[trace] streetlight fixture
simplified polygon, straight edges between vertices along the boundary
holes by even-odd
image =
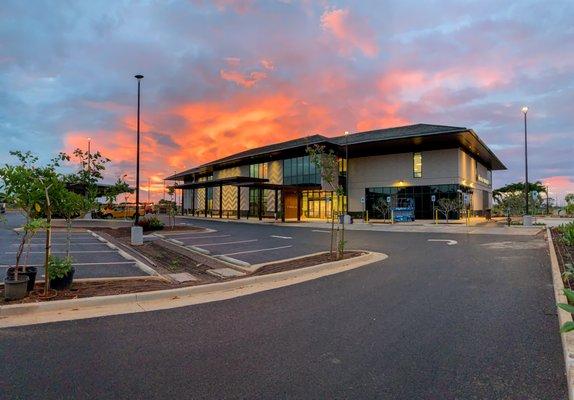
[[[521,110],[524,116],[524,139],[525,161],[525,189],[524,187],[525,193],[525,215],[528,216],[529,214],[529,193],[528,170],[528,158],[527,135],[527,119],[528,107],[524,105]]]
[[[133,76],[137,79],[138,86],[137,103],[137,140],[136,171],[136,203],[135,224],[137,227],[139,220],[139,200],[140,178],[140,102],[141,80],[145,77],[142,75],[137,75]]]

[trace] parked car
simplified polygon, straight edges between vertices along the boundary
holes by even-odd
[[[135,218],[136,212],[136,208],[135,204],[123,204],[119,205],[113,205],[104,207],[101,211],[102,218]],[[139,206],[139,216],[145,216],[145,210],[144,206]]]

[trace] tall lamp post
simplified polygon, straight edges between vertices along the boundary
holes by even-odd
[[[89,174],[91,173],[91,137],[89,137],[87,138],[88,142],[88,149],[87,151],[88,165],[87,169]]]
[[[142,75],[134,75],[138,83],[137,108],[137,145],[136,168],[136,203],[135,224],[137,227],[139,220],[139,200],[140,178],[140,100],[141,80],[145,77]]]
[[[348,189],[349,175],[348,154],[348,139],[349,131],[345,131],[345,185],[345,215],[348,215],[348,210],[349,196]]]
[[[528,107],[524,105],[521,110],[524,116],[524,138],[525,160],[525,215],[529,215],[529,191],[528,170],[528,158],[527,135],[527,117]]]

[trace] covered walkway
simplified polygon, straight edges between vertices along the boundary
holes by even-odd
[[[182,208],[184,212],[196,216],[240,219],[245,218],[256,217],[260,220],[270,217],[276,220],[280,219],[281,221],[292,220],[300,221],[302,212],[302,192],[306,190],[317,190],[320,185],[310,185],[300,186],[269,183],[269,179],[240,176],[209,180],[199,182],[185,183],[173,186],[173,189],[182,189]],[[223,187],[236,187],[236,206],[232,209],[224,209]],[[252,194],[255,190],[254,203],[249,198],[248,207],[242,207],[242,188],[246,188]],[[218,188],[218,208],[210,206],[209,188]],[[270,215],[267,205],[263,203],[265,190],[273,192],[273,207]],[[191,190],[190,204],[186,204],[184,190]],[[203,190],[203,205],[198,204],[198,190]]]

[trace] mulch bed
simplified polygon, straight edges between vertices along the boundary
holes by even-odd
[[[55,297],[47,299],[39,297],[38,294],[43,293],[43,283],[36,284],[35,289],[27,298],[15,301],[2,301],[6,305],[13,304],[30,303],[81,298],[124,294],[171,289],[199,285],[221,281],[222,279],[205,273],[205,270],[211,268],[190,258],[169,250],[155,243],[151,242],[137,248],[155,261],[164,257],[168,260],[180,259],[182,268],[178,272],[184,271],[189,272],[200,279],[200,281],[181,283],[169,282],[152,278],[100,281],[74,282],[69,290],[57,291]],[[254,273],[244,277],[264,275],[303,268],[332,261],[331,256],[328,253],[306,257],[296,260],[273,263],[264,266]],[[342,259],[347,259],[366,254],[359,251],[347,251]],[[3,286],[0,290],[0,299],[4,296]],[[226,280],[240,279],[243,277],[227,278]]]
[[[553,241],[556,252],[561,274],[565,271],[565,264],[569,263],[574,264],[574,246],[570,246],[566,245],[563,241],[560,233],[556,228],[552,228],[551,231]],[[564,285],[571,289],[574,289],[574,280],[568,280]]]
[[[150,291],[154,291],[178,288],[180,287],[196,285],[197,283],[192,282],[184,284],[178,284],[156,279],[134,279],[132,280],[119,280],[88,282],[74,282],[69,290],[57,291],[56,296],[48,299],[40,298],[39,294],[43,293],[44,287],[43,283],[36,284],[35,289],[28,297],[21,300],[11,301],[4,300],[2,304],[18,304],[82,298],[124,294]],[[4,296],[4,290],[0,288],[0,296]]]
[[[316,255],[290,261],[280,262],[266,265],[257,270],[252,276],[259,275],[263,275],[297,269],[303,268],[319,264],[335,261],[328,253]],[[365,254],[364,252],[354,251],[346,251],[341,259],[347,259],[359,256]]]
[[[210,266],[183,254],[174,251],[165,246],[159,241],[152,241],[150,242],[144,242],[144,244],[133,248],[152,260],[156,265],[166,271],[157,270],[160,273],[172,273],[187,272],[193,275],[203,283],[210,283],[220,281],[221,279],[205,272],[206,270],[214,268],[214,266]],[[120,239],[123,243],[129,245],[128,241]]]

